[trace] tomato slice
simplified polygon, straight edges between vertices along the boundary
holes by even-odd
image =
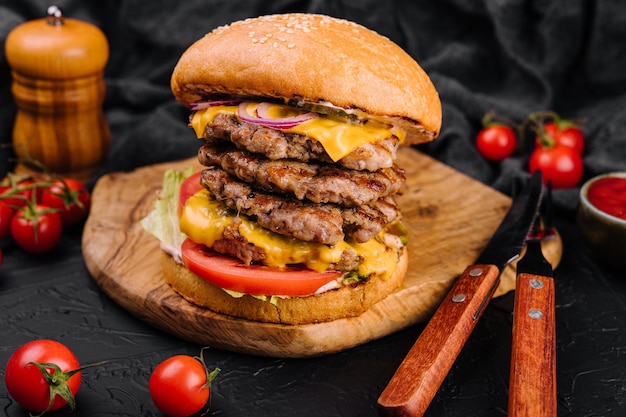
[[[180,187],[179,194],[179,202],[178,211],[180,215],[182,208],[186,202],[188,198],[203,188],[200,182],[201,172],[196,172],[184,180]]]
[[[340,277],[342,273],[338,271],[319,272],[303,267],[276,268],[259,265],[245,265],[238,259],[211,251],[204,245],[186,239],[181,246],[183,262],[190,271],[211,283],[225,289],[249,294],[258,295],[303,296],[311,295],[322,286]]]

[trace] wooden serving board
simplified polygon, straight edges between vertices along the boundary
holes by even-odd
[[[405,192],[398,200],[405,223],[410,233],[408,272],[403,286],[359,317],[314,324],[296,326],[253,322],[219,314],[192,305],[172,290],[162,277],[159,265],[160,250],[158,240],[143,230],[138,222],[151,211],[165,171],[170,168],[179,169],[200,165],[193,159],[144,167],[131,172],[106,175],[97,182],[92,195],[92,208],[84,229],[82,248],[87,268],[104,292],[132,314],[179,337],[207,346],[257,355],[277,357],[308,357],[338,352],[387,335],[429,318],[459,274],[474,261],[500,222],[510,205],[510,198],[411,148],[403,148],[398,154],[398,164],[406,169],[407,185]],[[514,289],[515,270],[511,265],[503,275],[497,296]],[[561,241],[556,239],[545,244],[548,257],[555,265],[561,258]]]

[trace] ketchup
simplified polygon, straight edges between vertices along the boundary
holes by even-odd
[[[588,189],[587,193],[587,197],[590,203],[602,211],[613,216],[626,220],[626,178],[612,177],[605,177],[593,182]]]

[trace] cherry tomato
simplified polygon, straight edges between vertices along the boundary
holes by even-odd
[[[311,295],[322,286],[338,278],[342,273],[337,271],[319,272],[303,267],[291,267],[280,269],[259,265],[245,265],[238,259],[211,251],[205,246],[186,239],[183,243],[181,249],[184,264],[193,273],[219,287],[248,294],[298,296]]]
[[[62,178],[53,180],[50,186],[42,190],[41,200],[41,204],[58,210],[58,214],[63,224],[68,226],[82,223],[86,218],[90,208],[91,200],[90,195],[86,187],[80,182],[71,178]]]
[[[17,211],[11,222],[11,233],[16,244],[27,252],[36,253],[42,253],[50,250],[57,245],[60,240],[62,233],[62,223],[58,214],[49,207],[38,205],[30,206],[30,205]]]
[[[179,204],[178,209],[180,214],[181,210],[188,198],[203,188],[200,182],[201,172],[196,172],[184,180],[180,187],[179,194]]]
[[[491,161],[500,161],[505,159],[512,155],[517,146],[517,139],[515,131],[511,127],[500,124],[491,124],[480,130],[477,136],[476,145],[479,152],[483,157]]]
[[[33,178],[16,175],[9,175],[0,182],[0,201],[12,208],[17,208],[24,207],[28,201],[36,200],[39,196],[39,192],[36,181]]]
[[[152,400],[158,409],[163,413],[171,417],[181,417],[188,416],[198,413],[207,404],[210,394],[210,383],[220,370],[218,368],[209,374],[203,359],[185,355],[177,355],[166,359],[153,370],[149,382],[149,389]]]
[[[555,145],[560,145],[572,148],[579,154],[583,153],[585,146],[585,141],[584,136],[579,127],[566,121],[561,121],[561,123],[549,122],[544,125],[545,132],[548,141],[553,141]],[[542,142],[544,142],[541,137],[537,137],[537,146],[541,146]]]
[[[4,201],[0,200],[0,240],[3,240],[9,238],[11,234],[10,229],[11,231],[11,221],[14,215],[15,210],[8,206]]]
[[[73,353],[68,347],[57,341],[45,339],[31,341],[21,346],[12,354],[7,363],[4,376],[7,390],[13,399],[22,406],[31,411],[40,412],[57,410],[69,403],[72,408],[74,404],[74,398],[79,388],[81,380],[81,374],[78,370],[79,362]],[[45,372],[33,363],[45,364],[44,369],[58,381],[58,386],[46,379]],[[65,399],[59,391],[65,387]],[[57,369],[46,364],[55,364]],[[51,402],[51,382],[53,390]],[[71,395],[67,396],[67,389]]]
[[[575,149],[561,145],[557,145],[550,147],[539,146],[532,152],[529,162],[529,169],[530,173],[534,173],[537,169],[541,170],[545,181],[551,180],[553,188],[571,188],[578,185],[583,175],[583,162],[582,157]]]

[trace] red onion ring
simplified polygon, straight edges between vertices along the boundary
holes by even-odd
[[[241,100],[235,99],[228,100],[224,100],[204,101],[195,102],[188,105],[191,110],[198,110],[210,107],[219,106],[237,105],[237,104],[241,103]]]
[[[247,112],[247,107],[251,102],[243,102],[239,104],[238,111],[239,118],[243,121],[248,123],[265,126],[276,129],[289,129],[302,123],[317,117],[317,113],[309,112],[294,116],[282,118],[274,118],[269,115],[269,108],[272,104],[265,102],[259,103],[255,116],[251,115]]]

